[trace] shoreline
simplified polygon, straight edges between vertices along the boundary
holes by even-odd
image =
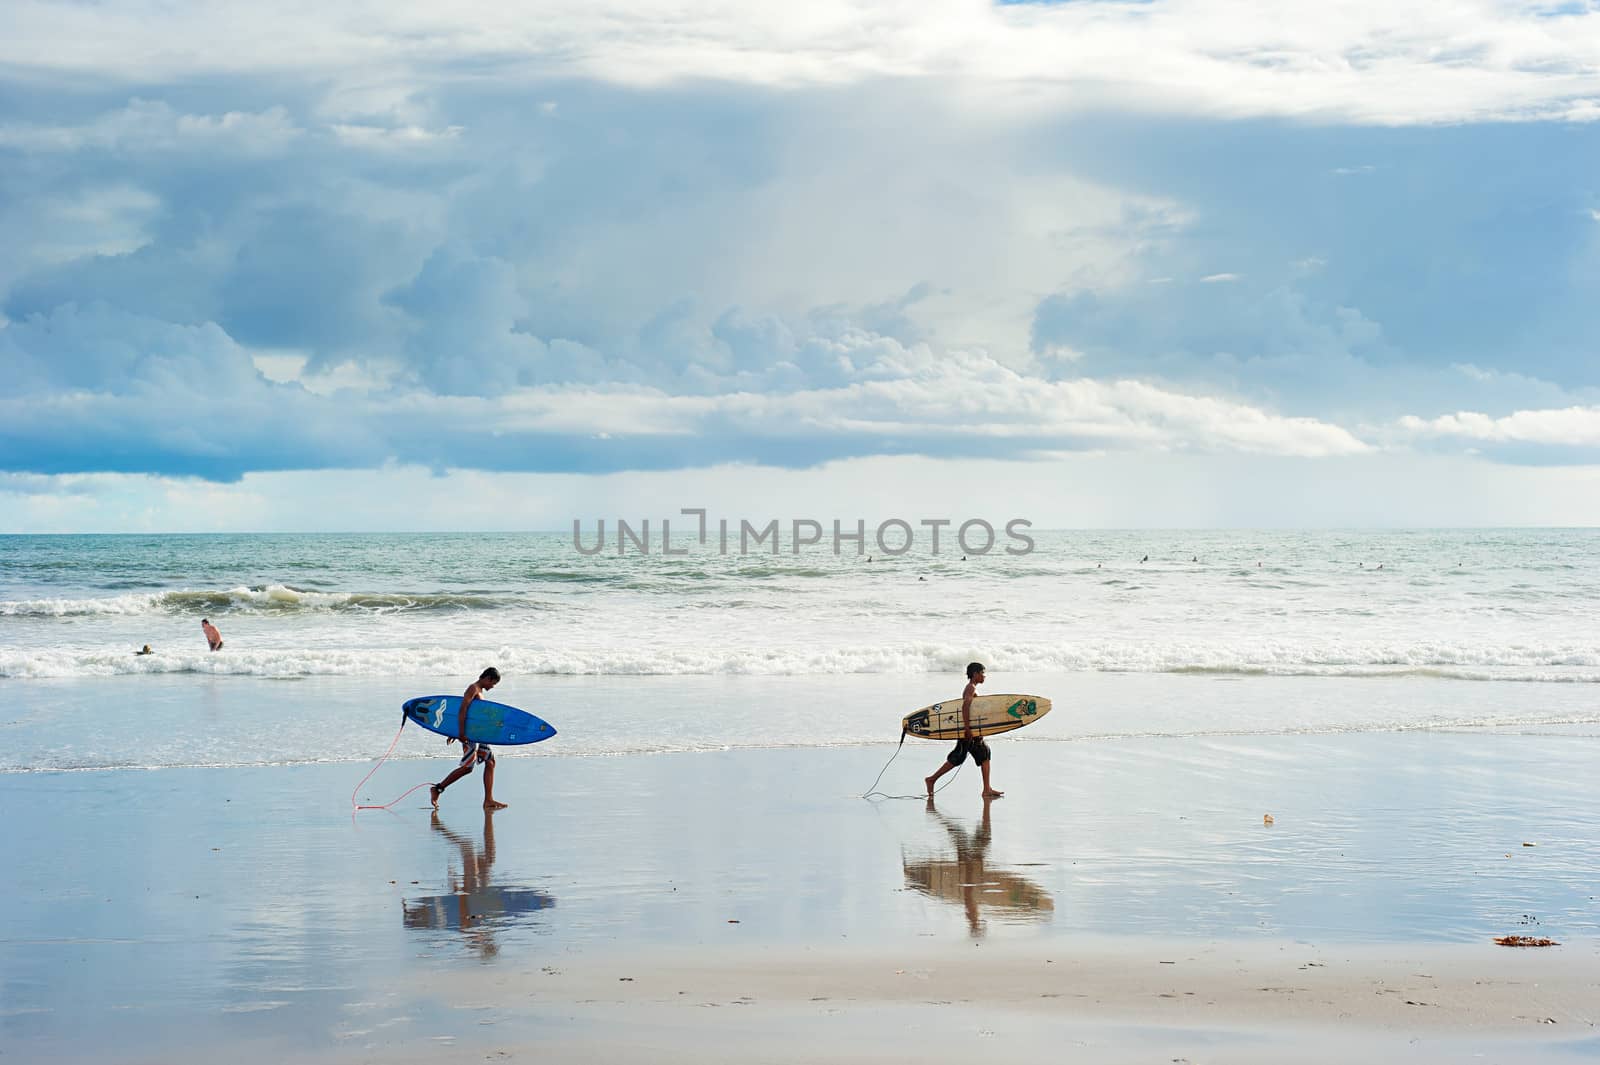
[[[236,768],[273,765],[358,764],[376,759],[394,741],[402,702],[422,692],[460,693],[445,679],[322,676],[291,678],[176,675],[0,680],[12,709],[0,717],[0,773],[49,769]],[[997,678],[989,688],[1043,694],[1056,704],[1048,718],[1001,738],[1007,749],[1054,748],[1064,760],[1087,748],[1161,740],[1223,741],[1328,736],[1540,733],[1600,738],[1600,718],[1587,685],[1551,683],[1502,684],[1420,677],[1250,677],[1148,673],[1020,673]],[[551,743],[500,749],[509,762],[642,754],[808,749],[819,751],[879,750],[898,741],[902,714],[961,691],[954,678],[931,674],[845,674],[814,676],[508,676],[500,700],[537,714],[561,731]],[[443,758],[442,741],[411,725],[400,738],[391,760],[405,763]],[[938,744],[911,738],[905,750],[912,757],[939,758]]]

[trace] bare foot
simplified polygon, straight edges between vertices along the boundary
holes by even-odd
[[[1004,793],[997,790],[990,789],[982,792],[982,798],[986,799],[990,799],[1002,797]]]
[[[442,789],[436,784],[430,786],[430,799],[434,809],[438,808],[439,799],[442,793]]]
[[[934,790],[935,777],[930,776],[930,777],[925,778],[925,784],[928,796],[932,798]]]
[[[492,800],[486,800],[482,807],[487,810],[497,810],[506,808],[508,804]]]

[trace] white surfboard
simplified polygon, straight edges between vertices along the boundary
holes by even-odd
[[[1012,731],[1032,723],[1048,713],[1052,705],[1050,700],[1041,696],[1017,694],[990,694],[975,696],[970,711],[972,733],[977,736],[990,736]],[[952,741],[964,735],[962,715],[962,696],[917,709],[902,720],[903,731],[914,736],[937,740]]]

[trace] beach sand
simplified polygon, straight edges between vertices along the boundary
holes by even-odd
[[[73,1062],[442,1061],[1157,1061],[1567,1061],[1600,1055],[1600,916],[1592,737],[1429,732],[996,743],[995,781],[1008,795],[984,808],[970,766],[935,801],[860,799],[893,746],[503,759],[496,790],[511,808],[486,816],[475,777],[450,790],[434,817],[420,791],[390,811],[351,812],[350,792],[370,764],[0,774],[8,905],[0,914],[0,1060]],[[879,786],[905,795],[943,759],[944,746],[908,741]],[[381,802],[450,768],[442,745],[438,761],[390,763],[365,790]],[[1561,946],[1518,950],[1491,942],[1509,933],[1552,937]]]

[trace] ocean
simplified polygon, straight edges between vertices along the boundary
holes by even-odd
[[[986,662],[992,691],[1030,690],[1057,700],[1055,715],[1015,740],[1430,729],[1585,728],[1600,719],[1600,538],[1595,530],[1038,532],[1030,554],[930,552],[837,556],[827,542],[795,552],[718,553],[715,538],[683,555],[577,551],[571,533],[0,536],[0,727],[7,736],[0,771],[360,761],[380,754],[409,695],[459,691],[488,664],[508,678],[495,697],[547,716],[562,733],[539,753],[595,755],[737,747],[831,746],[896,740],[902,713],[959,692],[966,662]],[[224,650],[208,653],[198,622],[207,616],[223,631]]]
[[[1232,974],[1246,945],[1268,960],[1246,986],[1243,1017],[1292,992],[1286,1010],[1325,999],[1305,981],[1338,970],[1359,1010],[1438,1003],[1441,972],[1501,990],[1520,1041],[1541,1017],[1582,1041],[1600,919],[1594,752],[1600,733],[1600,533],[1524,531],[1036,533],[1033,553],[921,556],[580,554],[564,534],[0,537],[0,801],[9,812],[0,943],[0,1051],[22,1060],[197,1060],[256,1046],[261,1060],[396,1058],[393,1047],[480,1061],[518,1039],[545,1050],[578,1009],[597,1009],[594,1033],[615,1029],[617,987],[688,1007],[748,1005],[761,989],[680,1000],[684,958],[794,970],[827,949],[840,951],[839,970],[905,986],[926,966],[969,982],[972,958],[1003,959],[1032,982],[1048,964],[1063,1004],[1100,989],[1098,976],[1067,966],[1092,951],[1154,981],[1141,1000],[1211,990],[1189,965],[1210,950]],[[560,730],[549,742],[499,749],[494,794],[510,808],[485,813],[481,773],[452,786],[434,810],[418,786],[445,776],[459,757],[439,736],[399,723],[405,698],[460,691],[488,664],[503,671],[493,698],[537,712]],[[992,743],[993,803],[969,765],[927,801],[923,784],[949,746],[900,738],[899,719],[917,706],[959,695],[970,659],[989,666],[988,691],[1047,695],[1051,714]],[[472,978],[508,988],[503,1009],[451,996]],[[1551,937],[1561,952],[1506,952],[1492,940],[1510,934]],[[788,1014],[822,1024],[817,991],[807,988]],[[1372,946],[1393,970],[1353,960],[1348,944]],[[226,647],[208,652],[199,618],[218,624]],[[983,1006],[984,1021],[1036,994]],[[568,983],[574,965],[601,973],[594,983]]]

